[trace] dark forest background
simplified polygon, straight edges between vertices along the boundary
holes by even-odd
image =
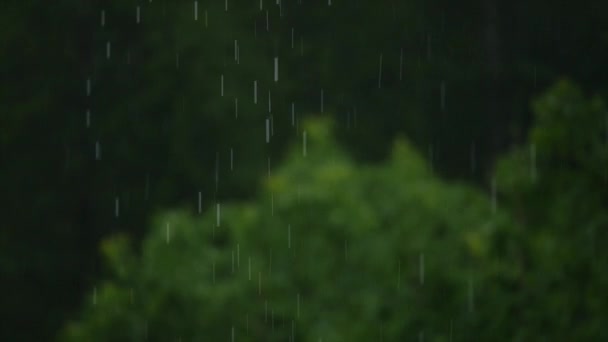
[[[608,338],[602,322],[608,313],[606,231],[608,227],[608,111],[604,104],[608,71],[608,4],[600,1],[385,1],[201,1],[133,0],[117,2],[60,0],[51,2],[8,1],[0,5],[0,208],[0,341],[83,340],[229,340],[296,340],[353,341],[422,339],[433,340],[600,340]],[[258,274],[251,275],[251,259],[259,268],[274,249],[277,276],[268,271],[268,299],[256,299]],[[295,253],[284,234],[293,226],[301,235]],[[243,278],[230,278],[238,245]],[[216,283],[216,268],[226,267],[225,284]],[[159,248],[168,238],[173,223],[171,251]],[[268,301],[279,318],[269,324]]]

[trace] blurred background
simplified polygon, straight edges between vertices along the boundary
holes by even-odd
[[[0,208],[0,341],[392,341],[415,340],[596,341],[608,339],[605,325],[608,314],[608,253],[603,246],[608,240],[608,110],[606,106],[608,65],[608,2],[529,1],[525,2],[420,0],[387,1],[227,0],[206,1],[129,0],[120,2],[59,0],[47,4],[9,0],[1,5],[0,52]]]

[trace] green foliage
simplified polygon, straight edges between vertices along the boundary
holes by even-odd
[[[551,88],[534,103],[536,125],[530,133],[527,147],[517,148],[499,162],[497,169],[497,182],[502,201],[525,227],[525,234],[519,240],[517,247],[523,257],[520,261],[524,276],[520,290],[525,300],[518,309],[521,313],[519,320],[522,326],[520,336],[526,340],[542,336],[550,340],[603,340],[608,338],[602,323],[608,308],[608,299],[605,294],[608,278],[605,271],[608,267],[608,254],[603,246],[607,242],[608,212],[605,207],[608,202],[608,118],[606,108],[598,96],[587,100],[579,88],[567,81],[561,81]]]
[[[409,144],[401,139],[394,145],[392,159],[382,166],[355,166],[333,142],[329,121],[315,120],[303,126],[307,136],[306,157],[301,144],[295,144],[284,165],[270,175],[256,202],[220,203],[200,217],[182,209],[158,215],[138,257],[124,253],[125,242],[121,237],[105,243],[104,250],[115,276],[97,289],[96,304],[88,304],[81,320],[72,322],[63,333],[66,341],[137,340],[229,340],[234,330],[235,340],[276,341],[294,338],[299,341],[336,340],[350,341],[401,340],[416,338],[420,333],[430,340],[447,341],[451,338],[470,339],[478,334],[471,328],[492,331],[483,325],[494,311],[493,302],[486,299],[492,288],[483,284],[494,264],[491,258],[493,238],[510,226],[507,216],[500,210],[493,213],[491,203],[484,195],[465,186],[447,184],[438,180]]]
[[[231,1],[227,12],[222,1],[199,1],[198,21],[193,18],[193,1],[101,1],[58,0],[43,8],[38,2],[8,0],[0,12],[0,63],[4,82],[0,82],[0,182],[3,224],[0,234],[1,311],[8,329],[0,329],[0,340],[47,340],[79,303],[82,291],[101,275],[96,245],[103,237],[116,232],[127,232],[138,246],[152,213],[173,206],[192,206],[201,190],[203,207],[232,198],[244,199],[252,196],[266,171],[268,158],[278,164],[288,137],[299,130],[300,114],[319,111],[319,90],[324,89],[326,114],[337,118],[336,133],[358,160],[384,160],[396,135],[405,133],[420,151],[432,151],[432,168],[443,175],[481,179],[495,155],[512,139],[524,136],[528,123],[527,101],[561,74],[573,78],[586,90],[604,91],[608,64],[607,2],[526,2],[418,0],[385,2],[335,1],[331,6],[325,1],[265,1],[261,10],[256,2]],[[500,176],[501,198],[529,226],[554,225],[568,228],[595,216],[594,228],[603,223],[599,213],[606,198],[598,193],[606,177],[604,153],[587,139],[587,132],[597,132],[605,124],[571,117],[570,124],[543,130],[537,138],[538,183],[528,183],[530,170],[516,165]],[[263,138],[265,118],[273,115],[273,142],[267,145]],[[271,81],[273,57],[280,57],[280,82]],[[581,104],[571,112],[597,111],[575,96],[568,102]],[[253,80],[259,80],[259,104],[251,102]],[[290,102],[295,101],[295,127],[290,127]],[[120,218],[114,217],[114,199],[120,198]],[[225,75],[225,95],[219,95],[220,76]],[[542,206],[544,194],[551,194],[551,207]],[[101,144],[101,160],[94,160],[97,141]],[[234,41],[239,45],[240,59],[234,62]],[[272,92],[272,114],[267,108],[267,93]],[[87,78],[93,86],[89,97],[84,91]],[[135,23],[135,7],[141,10],[141,23]],[[38,329],[18,330],[25,321]],[[579,171],[566,170],[563,164],[578,165]],[[231,150],[234,154],[234,170],[228,168]],[[85,127],[87,109],[91,114],[91,126]],[[111,58],[106,57],[106,44],[111,43]],[[508,177],[515,183],[507,195]],[[238,97],[239,119],[233,108]],[[99,24],[103,10],[106,25]],[[557,185],[566,182],[567,192]],[[551,156],[556,162],[540,161]]]
[[[257,202],[222,204],[219,227],[214,209],[199,217],[181,209],[159,215],[151,235],[146,240],[140,257],[125,252],[125,243],[120,237],[105,246],[115,276],[101,287],[96,305],[88,305],[81,320],[72,322],[63,333],[66,341],[106,339],[131,340],[180,338],[186,340],[231,338],[232,331],[239,340],[285,340],[293,334],[296,340],[398,341],[423,337],[435,341],[462,340],[602,340],[608,338],[602,322],[608,307],[605,291],[608,284],[608,255],[603,248],[608,224],[606,180],[606,110],[600,98],[586,99],[577,87],[563,80],[535,101],[536,124],[525,147],[516,148],[499,162],[495,176],[498,206],[494,211],[492,201],[468,187],[439,181],[410,145],[401,139],[395,143],[391,160],[375,167],[354,165],[332,140],[331,123],[321,120],[308,122],[304,129],[308,137],[307,155],[303,157],[301,144],[294,145],[283,166],[268,178]]]

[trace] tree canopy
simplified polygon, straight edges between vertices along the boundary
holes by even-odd
[[[158,216],[139,256],[129,253],[125,237],[110,238],[102,246],[115,277],[101,284],[90,297],[84,320],[67,327],[68,340],[164,340],[229,339],[233,333],[240,340],[349,340],[404,339],[422,334],[448,340],[450,333],[462,336],[476,336],[469,327],[481,313],[491,311],[478,287],[485,275],[480,265],[486,265],[494,235],[508,227],[508,216],[499,210],[493,211],[491,201],[480,192],[461,185],[447,185],[432,174],[425,162],[405,140],[396,141],[391,162],[378,166],[357,166],[338,148],[331,135],[327,120],[309,121],[304,129],[307,139],[305,156],[302,144],[294,144],[285,163],[266,180],[264,190],[255,201],[240,203],[218,203],[200,217],[191,210],[171,211]]]
[[[0,156],[0,181],[3,225],[0,234],[0,301],[6,329],[0,329],[0,340],[46,340],[53,337],[68,317],[75,317],[84,292],[105,276],[98,251],[99,242],[116,233],[128,235],[137,251],[155,216],[169,208],[189,208],[192,213],[213,210],[216,204],[263,198],[260,180],[282,163],[289,141],[302,138],[304,120],[315,113],[332,118],[334,137],[355,170],[372,163],[387,164],[396,137],[404,135],[435,175],[444,180],[464,181],[486,187],[491,199],[495,183],[498,209],[505,205],[515,221],[538,227],[569,229],[593,216],[596,221],[586,226],[596,238],[603,224],[603,145],[589,137],[604,137],[600,100],[587,101],[583,93],[605,98],[608,51],[608,2],[528,1],[524,4],[494,0],[369,2],[363,1],[239,1],[100,1],[58,0],[44,7],[34,1],[9,1],[2,5],[0,36]],[[552,93],[556,100],[541,100],[536,120],[528,103],[563,76],[578,86],[564,86]],[[512,153],[494,175],[494,163],[514,145],[526,146]],[[537,131],[526,141],[531,123],[537,120]],[[555,120],[569,111],[588,114]],[[38,329],[20,329],[25,321]],[[533,174],[538,182],[528,184]],[[521,230],[522,240],[529,230]]]
[[[608,255],[601,247],[608,218],[603,207],[606,202],[606,166],[605,108],[598,98],[587,100],[575,86],[563,80],[535,102],[536,124],[528,140],[533,149],[518,147],[499,162],[491,196],[467,185],[440,180],[413,147],[402,137],[395,142],[390,160],[380,165],[359,165],[351,160],[333,139],[331,120],[319,119],[306,122],[301,141],[293,144],[283,165],[267,176],[262,191],[255,201],[217,203],[201,216],[189,209],[172,210],[157,216],[140,254],[133,253],[125,236],[115,236],[101,245],[113,276],[94,289],[82,318],[68,325],[63,334],[65,341],[96,340],[230,340],[350,340],[354,341],[424,339],[435,341],[466,340],[591,340],[606,336],[601,322],[608,303],[602,292],[608,278],[603,274]],[[590,124],[584,135],[567,129],[573,120]],[[571,145],[573,134],[579,138]]]

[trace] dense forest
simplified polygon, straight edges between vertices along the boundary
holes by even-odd
[[[116,2],[60,0],[47,4],[10,0],[1,6],[0,51],[0,192],[2,220],[0,227],[0,341],[126,341],[161,340],[339,341],[608,340],[603,324],[608,311],[608,254],[602,245],[608,241],[608,82],[608,2],[528,2],[419,0],[385,2],[328,0],[193,1],[133,0]]]

